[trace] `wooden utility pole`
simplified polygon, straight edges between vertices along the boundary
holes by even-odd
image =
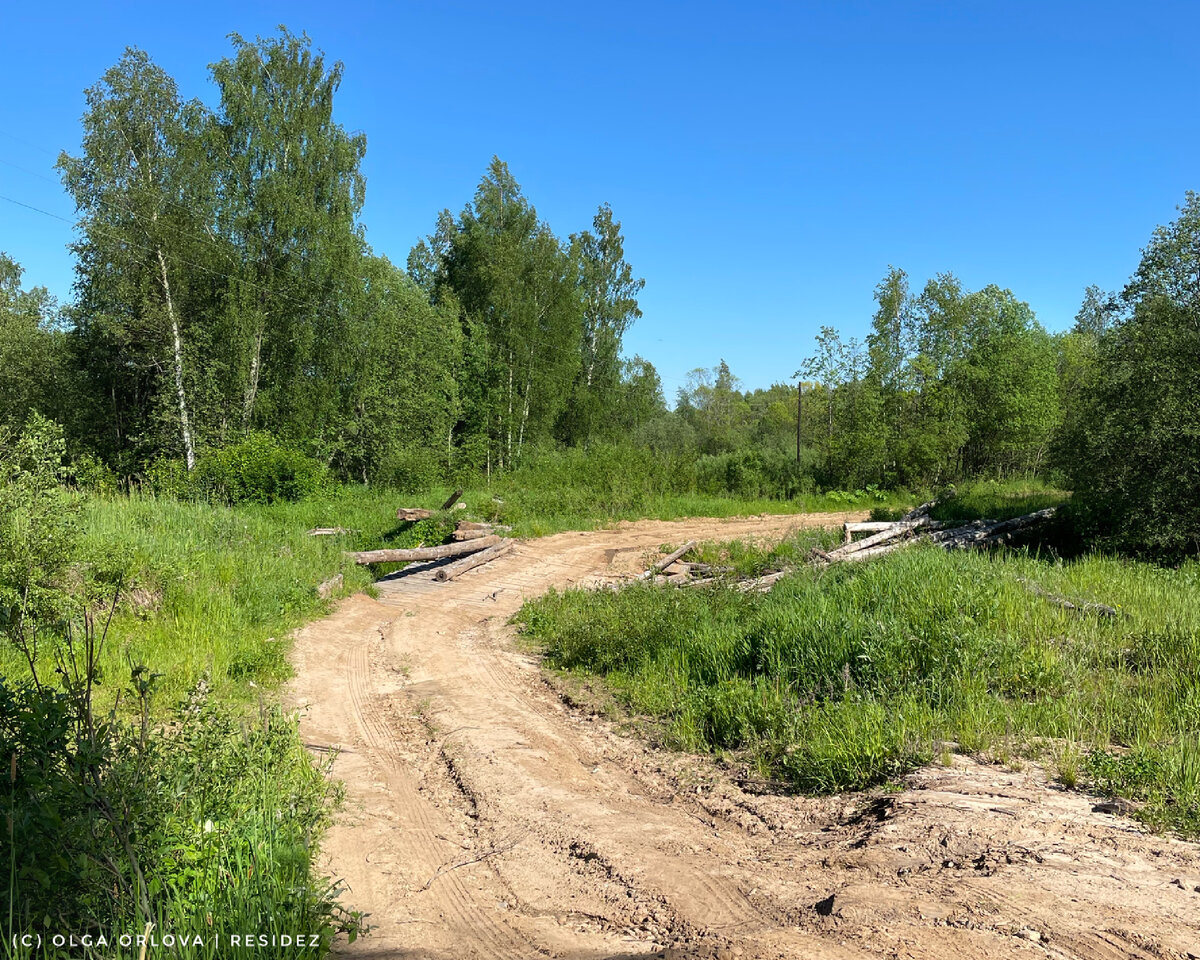
[[[801,425],[803,384],[803,380],[799,379],[802,374],[798,371],[795,376],[798,378],[797,421],[796,432],[796,461],[799,466],[801,463],[802,435]]]

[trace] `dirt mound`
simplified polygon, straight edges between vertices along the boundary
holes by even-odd
[[[703,521],[639,522],[601,531],[563,534],[521,544],[511,554],[447,584],[433,582],[431,569],[409,569],[380,584],[380,598],[350,597],[332,616],[301,631],[294,648],[293,702],[305,710],[302,731],[314,749],[339,748],[333,772],[347,784],[348,809],[325,841],[326,868],[349,886],[348,903],[369,913],[373,934],[344,950],[347,954],[390,958],[887,957],[951,958],[1030,956],[1100,958],[1200,956],[1200,847],[1147,834],[1132,821],[1097,811],[1085,796],[1054,789],[1034,767],[1018,772],[964,760],[913,774],[905,793],[818,799],[755,795],[702,759],[661,752],[614,733],[607,721],[567,707],[513,640],[507,621],[525,599],[555,587],[601,582],[637,571],[660,545],[695,538],[780,538],[799,526],[836,525],[861,513]]]

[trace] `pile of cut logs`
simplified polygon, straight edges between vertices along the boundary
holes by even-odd
[[[985,547],[1009,542],[1017,532],[1048,520],[1056,513],[1053,507],[1005,520],[982,519],[958,526],[951,526],[932,520],[928,513],[936,501],[931,501],[916,508],[895,522],[865,522],[844,524],[844,545],[828,552],[814,549],[813,557],[816,562],[826,564],[848,561],[860,561],[887,554],[921,540],[935,543],[949,550]],[[869,533],[867,537],[854,541],[855,533]]]
[[[947,550],[983,547],[1009,542],[1017,532],[1045,521],[1055,514],[1054,507],[1004,520],[979,520],[957,526],[946,525],[932,519],[928,513],[937,501],[930,501],[919,506],[896,521],[844,523],[844,544],[828,552],[815,548],[811,551],[812,563],[822,566],[840,562],[865,560],[886,554],[920,541],[933,542]],[[650,581],[679,586],[705,586],[725,581],[742,592],[767,592],[792,570],[780,570],[757,577],[730,581],[727,576],[733,568],[686,562],[682,559],[696,546],[696,541],[690,541],[647,568],[635,581]],[[868,533],[864,539],[854,540],[855,534]]]
[[[514,548],[515,540],[501,538],[500,533],[511,531],[510,527],[465,520],[458,522],[452,536],[453,542],[437,546],[352,552],[346,555],[357,564],[422,562],[457,557],[461,558],[434,571],[434,579],[440,582],[449,582],[470,570],[503,556]],[[426,519],[457,506],[462,492],[458,490],[438,512],[423,508],[401,508],[397,510],[397,519],[410,523]]]

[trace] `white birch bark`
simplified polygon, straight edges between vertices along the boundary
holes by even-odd
[[[157,258],[159,263],[161,280],[172,332],[174,359],[174,378],[180,415],[181,434],[185,452],[186,468],[190,471],[195,467],[195,453],[190,428],[190,421],[184,383],[182,349],[180,329],[172,298],[165,259],[160,248],[156,248]]]

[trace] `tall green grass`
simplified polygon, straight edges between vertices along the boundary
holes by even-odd
[[[869,563],[800,570],[763,596],[728,589],[681,589],[635,586],[617,593],[559,592],[527,604],[518,616],[551,667],[585,677],[598,675],[620,708],[653,721],[665,742],[678,748],[719,752],[802,791],[824,793],[884,784],[950,748],[975,753],[1042,756],[1070,784],[1085,775],[1099,789],[1146,802],[1143,818],[1200,836],[1200,562],[1171,570],[1098,555],[1063,564],[1020,553],[952,553],[918,546]],[[1028,583],[1067,597],[1115,605],[1122,615],[1111,620],[1068,611],[1029,591]]]

